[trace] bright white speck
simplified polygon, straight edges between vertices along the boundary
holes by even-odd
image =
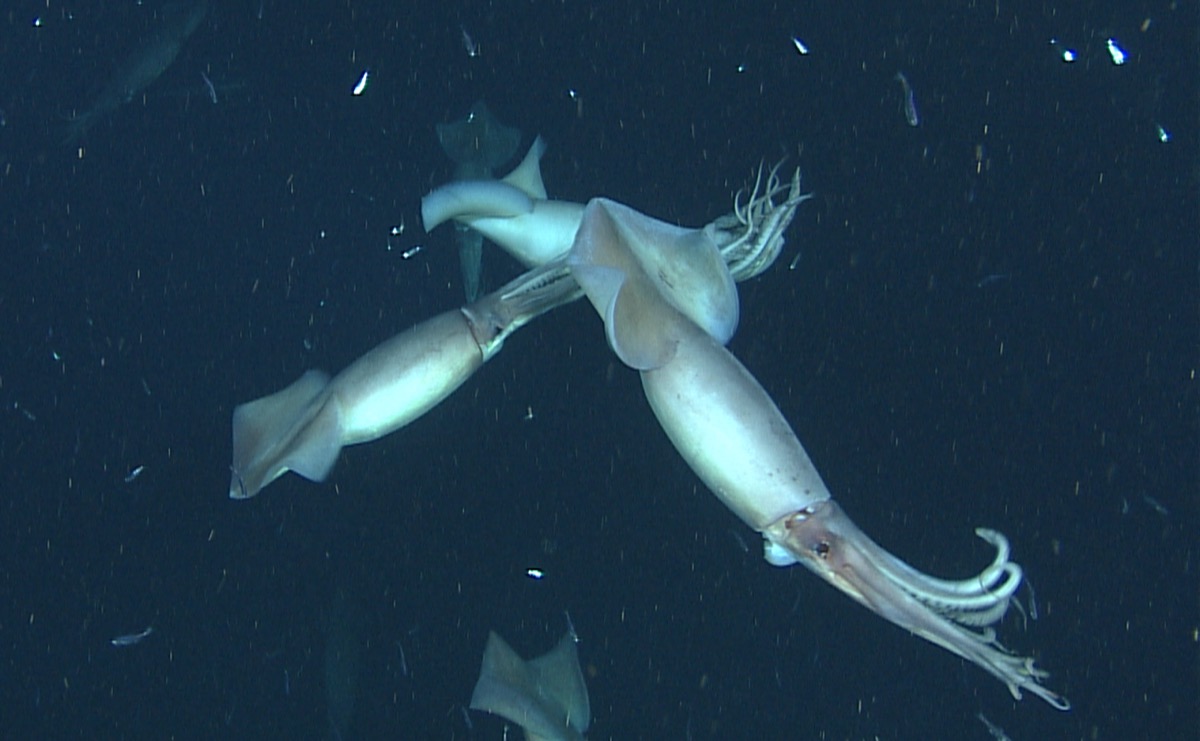
[[[806,55],[810,52],[807,47],[799,38],[794,36],[792,39],[793,44],[797,51],[801,55]]]
[[[370,70],[364,70],[361,76],[352,91],[352,94],[356,96],[362,95],[368,85],[370,74]]]
[[[535,568],[528,568],[526,574],[531,578],[536,580],[540,580],[544,577],[544,573],[542,570]]]
[[[33,27],[42,27],[43,23],[40,15],[33,20]]]
[[[1169,142],[1171,139],[1171,134],[1161,124],[1156,124],[1156,130],[1157,136],[1160,142],[1165,143]]]
[[[1115,39],[1110,37],[1106,41],[1106,46],[1114,65],[1123,65],[1127,59],[1127,54],[1118,45]]]

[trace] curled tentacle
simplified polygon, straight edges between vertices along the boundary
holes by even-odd
[[[778,257],[784,244],[783,233],[791,222],[800,203],[813,196],[801,192],[799,169],[795,170],[789,183],[784,184],[777,175],[784,162],[780,161],[764,176],[762,164],[757,170],[754,183],[743,205],[744,188],[735,194],[733,212],[714,221],[707,228],[719,247],[735,280],[742,281],[760,274],[770,267]],[[787,193],[783,200],[777,203],[775,199]]]
[[[1041,684],[1049,673],[1034,666],[1033,658],[1013,655],[998,642],[993,626],[1001,620],[1023,577],[1020,567],[1009,560],[1010,551],[1007,539],[998,532],[980,528],[975,533],[996,548],[994,560],[975,577],[955,581],[936,578],[920,572],[875,543],[852,522],[835,502],[827,499],[786,517],[763,530],[777,564],[780,548],[852,598],[888,620],[980,666],[1006,684],[1014,698],[1020,699],[1023,690],[1033,693],[1058,709],[1069,709],[1069,702]]]

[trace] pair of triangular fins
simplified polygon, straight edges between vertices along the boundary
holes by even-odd
[[[522,727],[529,741],[572,741],[583,739],[590,722],[590,703],[578,659],[576,635],[569,631],[550,652],[526,662],[496,633],[490,632],[485,650],[480,675],[472,695],[470,708],[496,714]]]

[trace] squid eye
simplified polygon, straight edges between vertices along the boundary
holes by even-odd
[[[827,558],[831,549],[830,544],[826,541],[821,541],[813,547],[813,551],[817,556],[823,560]]]
[[[790,523],[795,524],[805,523],[811,516],[815,514],[815,510],[813,506],[808,506],[794,513],[791,518]]]

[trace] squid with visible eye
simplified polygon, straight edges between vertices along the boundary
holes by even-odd
[[[421,215],[427,230],[448,219],[470,225],[534,269],[499,290],[459,310],[444,313],[380,345],[333,379],[313,370],[285,390],[238,407],[234,412],[231,498],[248,498],[289,470],[316,481],[325,479],[343,446],[375,440],[415,420],[444,399],[500,350],[506,337],[542,313],[586,295],[603,320],[607,341],[622,362],[640,373],[644,392],[663,430],[699,478],[739,518],[763,537],[767,560],[778,566],[800,563],[878,615],[978,665],[1005,683],[1015,698],[1028,690],[1060,710],[1069,708],[1067,701],[1041,684],[1047,675],[1029,658],[1011,654],[997,642],[995,629],[1023,578],[1020,567],[1009,560],[1009,543],[999,532],[981,528],[975,532],[997,550],[992,563],[975,576],[960,580],[938,579],[909,566],[865,535],[836,503],[781,411],[751,373],[724,346],[737,328],[739,308],[735,282],[768,269],[783,248],[783,232],[803,199],[797,173],[789,188],[770,173],[761,191],[762,173],[746,205],[735,199],[734,212],[699,229],[686,229],[658,221],[604,198],[581,204],[547,200],[537,165],[543,146],[538,139],[520,167],[502,181],[450,183],[424,199]]]
[[[705,243],[702,234],[660,222],[614,202],[596,198],[587,207],[568,261],[572,274],[602,318],[611,348],[626,365],[640,372],[644,393],[668,438],[697,475],[726,506],[764,538],[764,556],[775,566],[800,563],[876,614],[978,665],[1005,683],[1017,700],[1025,689],[1059,709],[1069,709],[1068,701],[1040,684],[1048,673],[1035,667],[1032,658],[1012,655],[998,643],[993,626],[1002,618],[1023,577],[1020,567],[1009,560],[1009,543],[1001,533],[980,527],[975,533],[997,550],[993,562],[976,576],[954,582],[924,574],[885,550],[860,530],[835,501],[788,422],[754,376],[725,348],[737,319],[737,299],[732,280],[715,244]]]

